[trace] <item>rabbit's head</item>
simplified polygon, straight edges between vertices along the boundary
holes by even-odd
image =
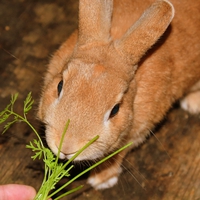
[[[79,27],[77,41],[74,42],[73,51],[63,59],[61,55],[71,46],[66,45],[62,46],[54,60],[50,65],[49,70],[46,76],[43,92],[40,103],[38,115],[41,120],[46,124],[46,135],[47,143],[54,153],[57,153],[60,141],[66,123],[70,118],[70,122],[61,151],[61,158],[69,158],[95,136],[99,134],[100,138],[76,158],[76,160],[95,159],[103,156],[124,144],[129,134],[135,116],[133,107],[136,90],[134,79],[134,75],[137,69],[137,64],[141,58],[146,52],[160,37],[164,32],[173,18],[174,12],[172,5],[167,1],[158,1],[145,11],[138,21],[118,40],[113,40],[110,34],[112,13],[112,0],[80,0],[79,10]]]

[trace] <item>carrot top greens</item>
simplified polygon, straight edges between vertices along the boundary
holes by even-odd
[[[3,111],[0,112],[0,124],[5,123],[4,128],[2,133],[5,133],[14,123],[19,122],[25,122],[32,130],[35,134],[37,138],[30,142],[26,147],[27,148],[32,150],[35,154],[31,157],[33,160],[38,159],[43,159],[44,165],[44,177],[40,188],[34,200],[47,200],[51,198],[78,178],[92,169],[104,162],[110,158],[123,150],[133,143],[128,144],[96,163],[77,175],[73,178],[60,187],[61,188],[56,189],[55,188],[56,184],[64,177],[70,177],[69,171],[74,167],[71,163],[74,159],[90,145],[97,140],[100,136],[97,136],[92,139],[84,146],[70,159],[66,163],[62,163],[58,162],[59,156],[63,141],[69,125],[70,120],[67,121],[64,129],[62,135],[57,155],[55,156],[50,149],[45,147],[39,134],[30,122],[28,121],[27,116],[28,113],[31,109],[34,102],[30,92],[27,96],[24,102],[23,109],[23,114],[21,115],[14,111],[14,105],[18,97],[18,94],[11,95],[11,99],[10,102]],[[78,190],[84,186],[82,185],[77,187],[64,193],[59,196],[54,198],[54,200],[57,200]],[[51,190],[56,190],[52,192],[53,191]]]

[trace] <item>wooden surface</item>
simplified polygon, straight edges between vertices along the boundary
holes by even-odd
[[[85,186],[81,191],[63,199],[90,200],[148,200],[170,200],[174,199],[181,200],[200,200],[200,115],[194,116],[188,114],[176,106],[170,111],[161,125],[154,132],[147,142],[129,154],[123,164],[124,170],[120,178],[118,185],[110,189],[102,191],[96,191],[86,184],[86,179],[78,180],[69,187],[72,188],[81,184],[85,184]],[[77,16],[78,4],[77,0],[57,0],[56,2],[52,0],[29,1],[19,0],[2,0],[0,3],[0,111],[8,104],[11,93],[19,92],[19,99],[15,109],[20,112],[23,104],[23,100],[30,90],[32,91],[35,101],[35,106],[28,117],[32,124],[39,130],[40,124],[35,118],[35,114],[42,84],[42,78],[45,71],[50,56],[55,50],[69,35],[77,26]],[[30,157],[32,153],[24,147],[35,136],[24,123],[14,125],[6,134],[0,136],[0,184],[13,183],[18,183],[31,185],[38,189],[41,183],[43,174],[43,164],[39,161],[33,162]]]

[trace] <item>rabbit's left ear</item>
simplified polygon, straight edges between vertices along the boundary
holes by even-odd
[[[114,45],[118,52],[120,52],[123,57],[127,60],[129,64],[134,65],[136,65],[144,54],[145,54],[147,50],[151,48],[151,47],[160,37],[165,31],[172,20],[174,16],[174,9],[171,3],[166,0],[161,0],[157,1],[148,8],[143,14],[140,18],[125,34],[120,40],[116,41]]]
[[[112,0],[80,0],[79,3],[79,26],[78,41],[78,45],[84,45],[90,43],[102,42],[106,42],[108,41],[110,37],[111,19],[112,14],[113,2]]]

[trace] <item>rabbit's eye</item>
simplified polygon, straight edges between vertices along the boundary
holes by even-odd
[[[115,116],[118,112],[120,107],[120,104],[119,103],[115,105],[111,111],[109,118],[111,118]]]
[[[61,91],[62,91],[63,84],[63,80],[61,80],[58,84],[57,88],[58,94],[59,97]]]

